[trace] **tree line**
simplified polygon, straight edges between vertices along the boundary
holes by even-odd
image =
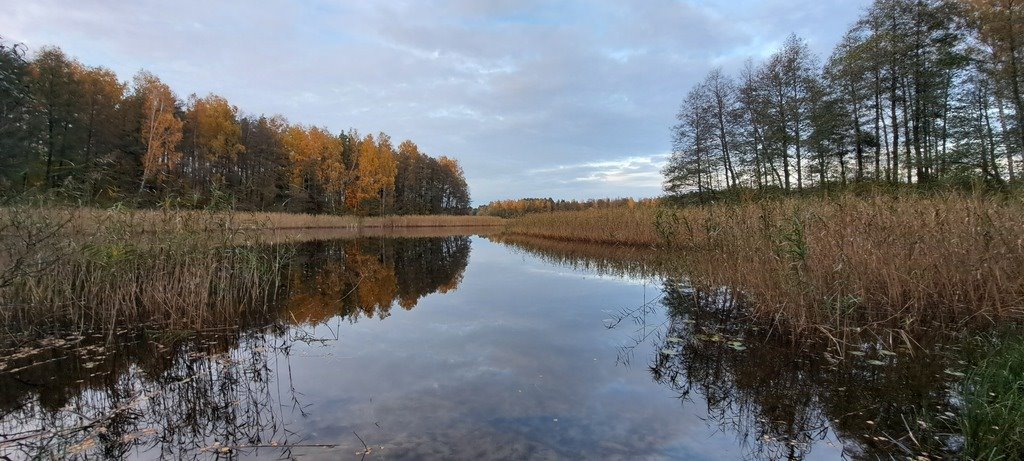
[[[388,134],[362,135],[354,129],[336,134],[325,128],[288,122],[283,116],[245,115],[220,95],[191,96],[181,101],[169,86],[151,73],[140,70],[130,82],[123,82],[109,69],[85,66],[56,48],[43,48],[29,58],[24,46],[0,39],[0,195],[41,188],[71,190],[92,204],[131,201],[145,207],[173,201],[198,206],[225,201],[242,210],[277,210],[318,213],[391,214],[463,214],[469,211],[470,197],[463,171],[456,160],[443,156],[435,158],[421,152],[414,142],[406,140],[395,146]]]
[[[735,77],[715,68],[685,95],[677,116],[678,124],[673,127],[673,153],[663,171],[666,193],[711,192],[737,188],[800,190],[811,187],[867,181],[909,184],[983,182],[998,186],[1018,181],[1024,143],[1024,0],[876,0],[848,30],[824,63],[810,51],[806,42],[794,34],[786,39],[781,49],[760,63],[749,60]]]
[[[478,215],[512,218],[529,214],[562,211],[579,211],[591,209],[653,207],[658,205],[659,200],[650,198],[638,199],[629,198],[603,199],[591,199],[583,201],[571,200],[555,200],[551,198],[525,198],[521,199],[498,200],[490,202],[477,208],[476,213]]]

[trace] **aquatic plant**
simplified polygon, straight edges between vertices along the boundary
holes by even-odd
[[[964,438],[963,453],[966,457],[976,460],[1003,460],[1020,459],[1024,454],[1024,342],[1019,338],[1001,341],[989,350],[989,357],[982,360],[965,378],[961,387],[963,407],[959,420],[959,429]]]
[[[528,215],[508,222],[506,234],[569,241],[664,248],[669,246],[686,268],[685,275],[706,285],[732,287],[745,293],[754,316],[800,332],[879,326],[886,328],[911,329],[939,324],[957,329],[969,323],[992,324],[1000,320],[1024,318],[1024,244],[1020,231],[1024,226],[1024,204],[1018,196],[948,194],[940,195],[843,196],[738,202],[679,208],[671,212],[647,208],[598,210]]]

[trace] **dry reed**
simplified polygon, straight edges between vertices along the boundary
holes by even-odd
[[[1023,318],[1024,314],[1024,205],[1019,197],[950,195],[940,196],[839,197],[722,204],[676,210],[623,209],[530,215],[509,222],[507,233],[565,240],[672,248],[686,266],[687,275],[697,283],[731,287],[743,291],[754,316],[798,330],[810,328],[833,331],[881,325],[903,329],[939,324],[954,326]]]
[[[125,326],[159,325],[180,330],[238,325],[270,304],[266,301],[276,293],[279,269],[285,257],[283,250],[245,244],[255,242],[235,222],[218,215],[201,213],[150,215],[145,221],[148,232],[139,232],[140,221],[135,213],[118,210],[93,211],[87,219],[70,211],[57,221],[53,209],[7,209],[0,217],[8,232],[0,233],[0,272],[5,272],[7,282],[0,286],[0,324],[13,336],[59,329],[114,331]],[[22,245],[27,228],[53,229],[53,238],[33,246]]]
[[[394,228],[486,227],[502,226],[505,222],[501,218],[485,216],[437,215],[413,215],[401,216],[365,217],[350,215],[318,215],[272,212],[218,212],[187,210],[126,210],[119,210],[128,219],[137,224],[137,228],[148,232],[163,230],[165,226],[178,222],[189,225],[188,231],[196,231],[211,228],[215,230],[225,225],[244,230],[284,230]],[[81,227],[89,229],[100,228],[108,211],[94,208],[82,208],[74,210]],[[197,217],[207,223],[197,222]]]

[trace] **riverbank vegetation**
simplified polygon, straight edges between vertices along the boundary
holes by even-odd
[[[261,313],[280,282],[277,269],[288,258],[284,252],[260,249],[258,239],[229,214],[207,213],[149,213],[144,230],[136,213],[124,210],[95,211],[85,218],[75,209],[46,208],[44,212],[32,205],[17,205],[4,208],[0,214],[0,320],[7,338],[57,331],[96,331],[113,332],[126,325],[161,325],[167,328],[203,328],[210,325],[241,324]]]
[[[179,222],[195,231],[215,229],[229,223],[240,230],[255,231],[362,229],[481,227],[501,226],[505,221],[497,217],[454,215],[397,215],[364,217],[352,215],[316,215],[300,213],[225,211],[178,209],[135,209],[121,208],[116,211],[140,232],[157,232],[164,226]],[[62,213],[75,216],[75,221],[88,229],[104,226],[104,218],[110,213],[111,209],[87,208],[71,208],[52,211],[58,215]],[[208,220],[196,219],[201,217],[214,217]],[[40,208],[39,213],[51,212]]]
[[[388,134],[364,135],[353,129],[335,133],[327,128],[289,122],[284,117],[245,114],[221,96],[193,94],[183,100],[155,75],[142,70],[126,83],[108,69],[84,65],[57,48],[41,48],[30,55],[24,47],[0,39],[0,149],[0,196],[34,190],[49,190],[60,187],[75,193],[76,202],[104,206],[124,202],[139,207],[154,207],[170,201],[200,209],[227,202],[236,210],[369,215],[410,214],[466,214],[469,210],[469,192],[461,165],[447,156],[430,157],[409,139],[396,145]]]
[[[0,208],[0,323],[9,335],[66,329],[77,331],[112,331],[123,325],[155,325],[175,329],[201,329],[219,325],[237,325],[265,313],[281,283],[280,267],[291,262],[287,243],[312,239],[304,234],[346,231],[349,238],[366,233],[422,228],[430,233],[450,235],[450,229],[488,229],[502,222],[501,218],[470,216],[406,216],[362,217],[176,209],[146,210],[118,207],[108,209],[60,207],[30,200]]]
[[[1024,374],[1024,343],[1018,333],[1009,338],[1001,338],[986,347],[981,357],[976,357],[976,366],[965,378],[960,388],[963,398],[963,406],[958,429],[964,436],[964,454],[971,460],[1017,459],[1024,451],[1024,389],[1021,385],[1021,378]]]
[[[1024,318],[1024,244],[1019,236],[1024,224],[1024,203],[1018,195],[971,195],[953,194],[856,197],[852,195],[817,198],[794,198],[717,204],[703,207],[622,209],[528,215],[510,221],[505,230],[509,234],[571,241],[655,247],[671,250],[683,263],[686,275],[702,285],[728,287],[742,294],[753,317],[799,331],[824,329],[833,332],[875,325],[909,329],[929,326],[936,322],[951,326],[979,323],[991,324],[1001,320]]]
[[[555,200],[551,198],[526,198],[522,199],[498,200],[479,207],[474,211],[478,215],[511,218],[528,214],[565,211],[579,211],[595,209],[650,207],[658,206],[663,200],[650,198],[642,199],[625,198],[609,199],[592,199],[583,201],[571,200]]]

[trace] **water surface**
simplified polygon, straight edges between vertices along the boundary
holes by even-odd
[[[168,458],[210,457],[336,459],[841,459],[900,454],[904,424],[917,424],[912,412],[925,407],[940,415],[948,409],[949,362],[940,355],[924,355],[867,344],[842,361],[824,350],[804,349],[736,318],[730,290],[696,290],[674,277],[666,255],[625,249],[552,247],[546,250],[477,237],[454,236],[423,238],[368,238],[300,243],[269,316],[241,329],[195,333],[125,328],[114,342],[101,335],[54,338],[38,347],[11,350],[0,364],[0,453],[15,459],[49,453],[67,457]]]

